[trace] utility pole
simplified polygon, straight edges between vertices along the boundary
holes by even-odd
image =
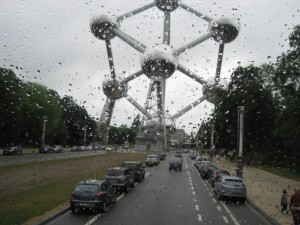
[[[243,177],[243,147],[244,129],[244,115],[245,107],[243,106],[238,106],[238,124],[237,142],[238,150],[238,158],[236,172],[236,176],[241,177]]]
[[[84,128],[84,138],[83,142],[85,143],[83,143],[85,147],[86,144],[86,140],[87,132],[87,125],[85,125]]]
[[[45,145],[45,136],[46,130],[47,116],[45,116],[43,117],[43,121],[42,136],[41,143],[41,147],[44,147]]]

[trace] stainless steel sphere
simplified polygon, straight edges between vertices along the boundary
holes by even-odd
[[[155,0],[155,5],[161,10],[165,12],[170,12],[175,10],[179,5],[179,0]]]
[[[127,91],[127,84],[121,81],[114,79],[106,79],[108,80],[104,80],[102,84],[104,94],[108,97],[114,100],[120,99],[120,98],[124,97]]]
[[[207,82],[207,85],[204,85],[202,89],[203,95],[204,95],[208,96],[206,100],[211,103],[216,104],[220,101],[221,96],[225,95],[228,91],[228,85],[226,80],[221,78],[217,85],[216,86],[215,79],[215,78],[211,77],[213,78],[209,78]]]
[[[220,20],[214,21],[210,24],[210,29],[213,33],[213,39],[214,37],[215,41],[220,42],[225,44],[230,42],[234,40],[238,35],[240,28],[240,24],[237,22],[231,19],[227,18],[221,18]]]
[[[108,15],[103,14],[103,15],[98,16],[91,19],[90,23],[90,27],[91,31],[96,38],[103,40],[108,40],[114,38],[115,36],[114,31],[113,33],[112,28],[119,28],[120,26],[119,22],[117,21],[116,17]]]
[[[157,77],[158,78],[167,78],[171,76],[176,70],[178,64],[177,59],[173,52],[172,48],[168,45],[162,44],[158,44],[160,45],[156,45],[148,47],[144,53],[141,58],[141,66],[143,71],[148,77],[153,78]]]

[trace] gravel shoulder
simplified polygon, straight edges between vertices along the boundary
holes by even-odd
[[[244,166],[243,174],[243,178],[247,188],[247,195],[249,200],[250,200],[265,213],[282,225],[289,225],[293,224],[292,218],[291,214],[283,214],[280,212],[281,210],[280,202],[281,198],[282,190],[286,189],[290,198],[293,193],[295,187],[300,186],[300,182],[288,179],[250,166]],[[232,174],[236,174],[236,168],[235,163],[228,160],[222,157],[219,162],[214,161],[214,164],[219,168],[228,170]]]

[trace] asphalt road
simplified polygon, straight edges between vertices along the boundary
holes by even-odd
[[[247,203],[243,204],[218,201],[215,197],[209,184],[201,179],[192,162],[185,154],[184,159],[183,171],[169,171],[167,161],[161,161],[159,167],[147,168],[147,176],[144,182],[138,184],[126,195],[123,194],[118,197],[118,203],[110,208],[106,213],[97,214],[88,212],[79,214],[74,214],[69,211],[48,224],[63,225],[61,224],[88,225],[94,224],[99,225],[109,224],[118,225],[130,225],[141,224],[145,225],[162,224],[182,225],[195,224],[203,224],[218,225],[222,224],[235,225],[270,225],[270,223]]]

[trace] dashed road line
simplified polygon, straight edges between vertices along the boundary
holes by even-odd
[[[93,224],[96,220],[102,216],[102,214],[98,214],[95,216],[86,223],[85,225],[89,225]]]
[[[126,195],[124,193],[120,195],[117,199],[117,201],[119,201]]]
[[[221,203],[221,204],[228,214],[235,225],[240,225],[240,224],[233,215],[226,205],[222,202]]]
[[[212,199],[212,200],[215,204],[217,201],[213,198]]]
[[[195,192],[193,190],[192,194],[195,195]]]
[[[225,223],[229,223],[229,222],[226,216],[223,216],[223,219]]]
[[[202,222],[202,217],[199,213],[198,215],[198,221],[201,222]]]
[[[199,211],[199,205],[195,205],[196,211]]]
[[[218,211],[222,212],[221,211],[221,207],[219,206],[217,206]]]
[[[195,187],[191,186],[191,190],[194,190],[194,188]]]

